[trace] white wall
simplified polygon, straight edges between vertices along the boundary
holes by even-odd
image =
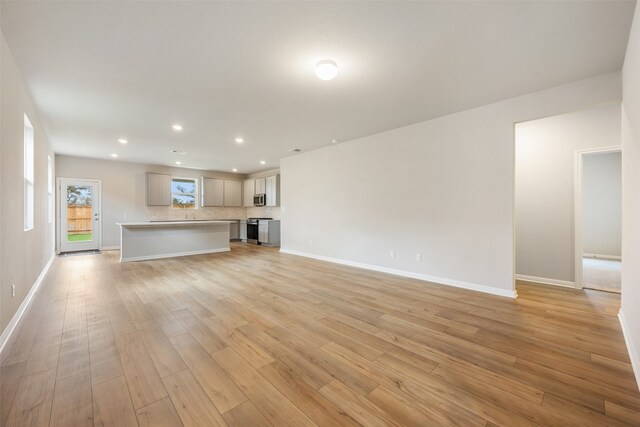
[[[4,145],[2,137],[2,107],[3,101],[2,80],[3,72],[4,40],[4,35],[0,32],[0,165],[2,165],[2,153]],[[6,325],[4,318],[4,303],[1,301],[7,297],[4,280],[3,267],[3,263],[0,261],[0,332],[0,336],[4,335],[2,331],[5,331]],[[1,195],[5,195],[5,189],[3,185],[3,175],[0,170],[0,187]],[[2,244],[2,235],[0,234],[0,259],[1,261],[3,258],[3,250],[4,244]],[[3,211],[0,207],[0,233],[1,233],[3,229]],[[2,7],[0,7],[0,22],[1,20],[1,13]]]
[[[599,256],[621,257],[621,217],[622,207],[621,166],[622,156],[620,151],[610,153],[590,154],[583,156],[582,175],[583,212],[582,217],[582,244],[583,254]],[[618,129],[621,122],[618,120]]]
[[[575,151],[621,145],[620,104],[596,107],[574,112],[522,123],[516,124],[516,209],[515,213],[516,231],[516,271],[518,275],[540,278],[540,280],[570,282],[575,281],[574,216]]]
[[[577,110],[600,103],[620,102],[621,97],[620,74],[615,73],[512,99],[283,159],[281,163],[282,185],[282,251],[340,260],[404,273],[445,283],[469,287],[499,294],[514,296],[514,250],[514,123]],[[416,253],[422,254],[422,262],[416,262]],[[389,257],[392,250],[398,255],[394,258]]]
[[[19,71],[3,35],[0,41],[0,112],[0,145],[0,192],[3,200],[0,210],[0,334],[5,330],[23,302],[43,269],[53,254],[53,224],[47,223],[47,155],[54,156],[47,138],[39,121]],[[35,208],[34,229],[24,232],[23,209],[24,205],[23,184],[24,114],[26,113],[34,127],[35,135]],[[16,285],[16,297],[11,297],[11,284]]]
[[[622,125],[623,155],[622,176],[623,198],[622,223],[622,306],[620,317],[637,380],[640,385],[640,312],[638,308],[640,304],[640,193],[637,186],[640,181],[640,8],[636,7],[635,14],[623,69],[623,102]]]
[[[146,172],[167,173],[177,177],[198,178],[203,176],[242,180],[245,175],[180,168],[77,157],[58,155],[56,159],[56,175],[60,177],[69,178],[102,180],[102,246],[106,248],[119,246],[119,227],[115,223],[136,221],[170,219],[184,219],[185,210],[168,207],[146,207]],[[246,217],[245,208],[224,208],[206,207],[187,212],[190,220],[192,215],[197,219],[242,219]]]

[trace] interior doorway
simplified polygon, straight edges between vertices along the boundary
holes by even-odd
[[[59,218],[57,230],[58,253],[82,251],[99,250],[101,246],[101,228],[100,224],[101,214],[101,181],[89,180],[58,178],[58,196]]]
[[[515,272],[516,286],[521,282],[583,289],[583,277],[599,276],[603,280],[612,281],[606,277],[612,268],[605,260],[619,262],[613,264],[614,271],[620,264],[619,259],[610,259],[619,255],[615,251],[583,248],[583,238],[582,173],[584,159],[592,155],[615,152],[621,160],[621,104],[608,104],[577,111],[515,124],[515,192],[514,196],[515,238]],[[594,228],[592,221],[585,225],[591,232]],[[611,202],[596,202],[611,207]],[[584,266],[591,269],[586,273],[582,271]],[[590,280],[589,287],[594,287]]]
[[[575,243],[576,253],[576,287],[619,293],[621,292],[621,213],[622,207],[621,192],[621,165],[622,155],[620,146],[597,149],[576,151]]]

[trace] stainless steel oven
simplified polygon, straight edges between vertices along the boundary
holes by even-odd
[[[259,239],[259,220],[270,220],[273,218],[247,218],[247,243],[256,244],[260,244]]]

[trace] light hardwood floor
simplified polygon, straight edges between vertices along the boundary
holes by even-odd
[[[164,426],[415,425],[511,426],[530,425],[593,426],[640,425],[640,399],[616,315],[619,308],[618,295],[591,291],[576,291],[521,284],[517,301],[281,254],[273,249],[237,244],[230,253],[125,264],[117,263],[117,253],[57,258],[23,321],[1,356],[0,424],[8,426],[46,425],[59,426]]]

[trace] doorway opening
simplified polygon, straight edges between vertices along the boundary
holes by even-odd
[[[621,212],[622,208],[621,192],[621,163],[622,157],[621,146],[599,149],[576,151],[576,182],[575,229],[576,243],[576,287],[619,293],[621,292]]]
[[[58,214],[59,219],[57,229],[58,253],[86,251],[98,251],[101,246],[101,228],[100,224],[101,214],[101,182],[93,180],[58,178]]]
[[[621,104],[611,104],[515,124],[515,194],[514,199],[515,233],[515,276],[516,286],[521,282],[581,289],[585,287],[616,292],[620,289],[619,271],[621,262],[618,242],[616,250],[612,249],[620,239],[620,215],[621,209],[620,190],[621,172],[611,172],[611,168],[604,171],[594,163],[621,164]],[[613,190],[610,184],[617,177],[618,188]],[[596,172],[591,173],[592,162]]]

